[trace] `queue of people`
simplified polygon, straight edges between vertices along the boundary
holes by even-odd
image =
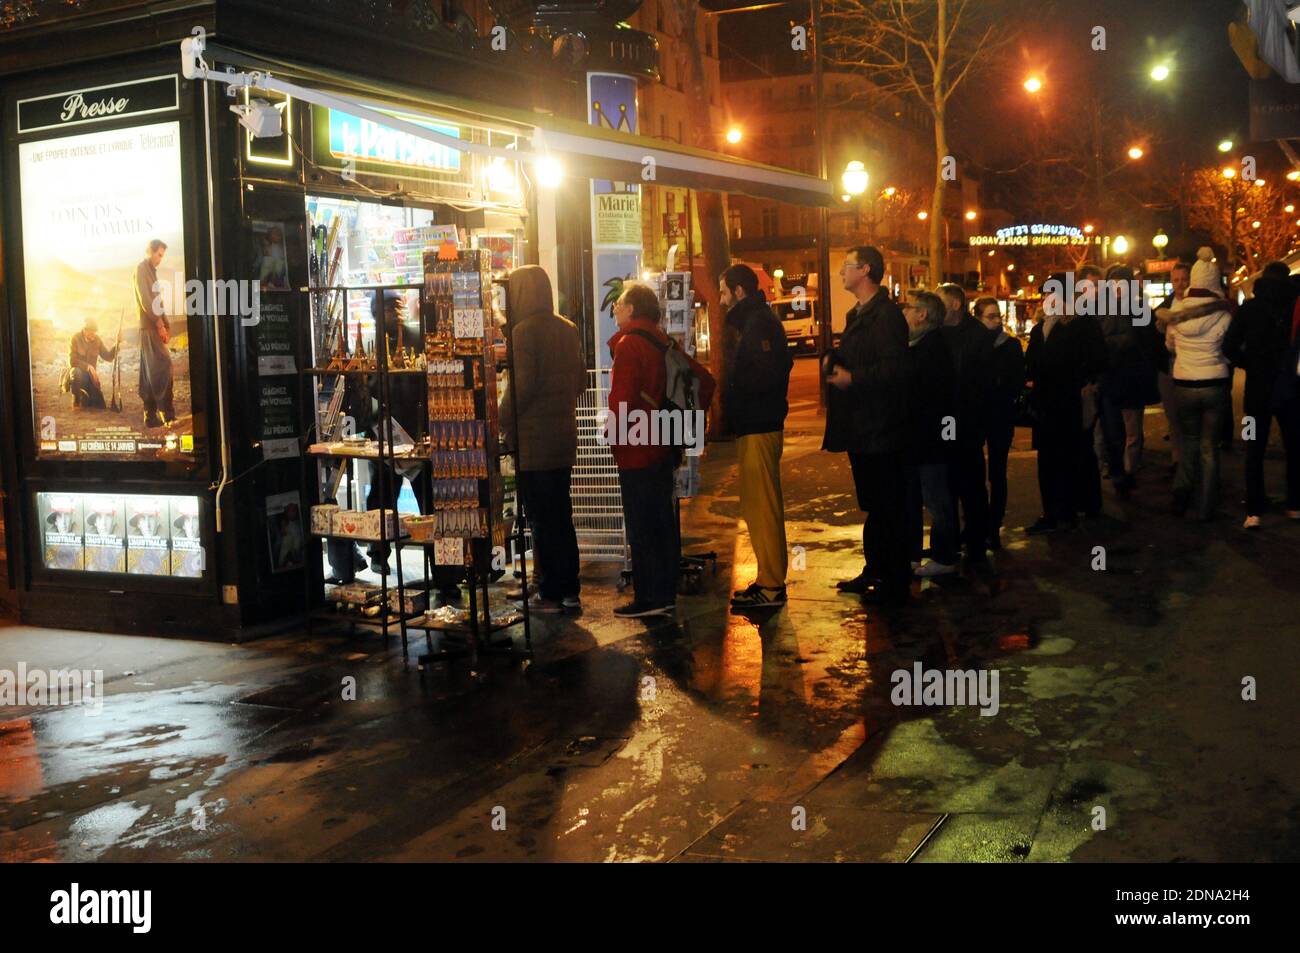
[[[1016,426],[1031,427],[1043,514],[1025,529],[1029,536],[1064,531],[1102,513],[1102,465],[1120,500],[1133,493],[1143,461],[1145,407],[1161,404],[1168,419],[1175,474],[1171,492],[1173,512],[1208,521],[1216,516],[1221,442],[1230,418],[1233,367],[1245,368],[1246,529],[1258,529],[1268,502],[1263,479],[1264,453],[1273,419],[1281,429],[1287,455],[1286,517],[1300,521],[1300,285],[1279,262],[1266,268],[1251,300],[1238,310],[1229,303],[1211,250],[1172,270],[1173,294],[1145,321],[1135,311],[1079,308],[1047,292],[1071,285],[1064,272],[1050,276],[1026,348],[1004,331],[997,299],[980,298],[970,307],[959,285],[907,292],[900,308],[883,285],[885,259],[874,246],[848,250],[838,275],[855,301],[837,345],[822,361],[828,396],[823,450],[847,454],[859,507],[864,513],[861,572],[836,587],[878,605],[895,606],[908,601],[912,579],[941,577],[986,564],[988,551],[1001,549],[1008,494],[1007,466]],[[791,362],[782,325],[768,305],[751,268],[735,264],[719,276],[719,299],[727,311],[722,410],[737,441],[740,507],[757,561],[756,579],[733,594],[732,606],[739,611],[785,604],[788,566],[780,467]],[[566,491],[573,453],[569,429],[581,383],[581,349],[572,325],[550,313],[546,283],[546,334],[515,334],[516,387],[544,388],[545,396],[519,403],[519,433],[564,432],[564,452],[546,460],[543,491],[524,453],[521,486],[538,542],[538,576],[558,581],[532,603],[547,612],[576,607],[576,545]],[[673,497],[680,447],[627,439],[610,445],[619,472],[635,597],[614,614],[631,618],[672,614],[681,556]],[[619,330],[609,342],[612,361],[609,415],[709,407],[714,379],[663,332],[658,298],[649,286],[629,281],[614,307]],[[1136,287],[1131,269],[1082,266],[1072,277],[1076,294]],[[929,511],[931,531],[926,559],[923,513]],[[682,380],[695,388],[683,399]]]

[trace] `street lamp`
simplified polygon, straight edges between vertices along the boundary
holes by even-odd
[[[1092,224],[1084,224],[1083,230],[1085,233],[1090,235],[1094,232],[1095,228]]]
[[[1116,237],[1112,243],[1112,248],[1116,255],[1123,256],[1129,251],[1129,244],[1128,240],[1125,236],[1121,235]]]
[[[536,160],[534,166],[535,177],[538,185],[544,188],[554,188],[559,185],[563,177],[563,168],[559,160],[547,155],[543,155]]]
[[[1142,158],[1144,154],[1144,150],[1139,146],[1135,145],[1129,148],[1128,153],[1129,158],[1133,160],[1138,160]]]
[[[967,210],[965,213],[965,219],[968,221],[974,221],[977,216],[977,212],[974,210]]]
[[[1222,174],[1225,179],[1233,179],[1236,175],[1236,169],[1230,166],[1222,169]]]
[[[888,198],[893,198],[897,191],[896,188],[891,186],[883,190],[883,195]]]
[[[1042,88],[1042,81],[1036,76],[1030,76],[1025,80],[1023,85],[1026,91],[1032,94],[1037,94]]]
[[[733,145],[740,143],[743,136],[741,129],[737,127],[730,127],[725,134],[726,141]]]
[[[1169,237],[1162,231],[1160,231],[1153,237],[1152,242],[1159,252],[1163,252],[1169,241]]]
[[[1150,74],[1152,79],[1158,82],[1163,82],[1170,76],[1170,68],[1165,64],[1161,63],[1153,67]]]
[[[865,192],[869,182],[869,174],[861,161],[853,160],[848,163],[841,177],[842,182],[845,192],[851,195],[860,195]]]
[[[927,220],[930,214],[926,211],[922,210],[917,213],[918,220],[923,221]]]
[[[1219,142],[1218,146],[1219,152],[1228,153],[1234,148],[1234,142],[1230,139],[1225,139]]]

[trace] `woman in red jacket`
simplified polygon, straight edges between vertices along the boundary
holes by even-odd
[[[656,412],[664,409],[667,376],[665,350],[676,345],[659,326],[661,314],[657,296],[647,285],[629,282],[613,308],[619,331],[608,341],[613,359],[606,433],[619,473],[626,532],[632,559],[634,601],[613,610],[616,616],[630,618],[673,614],[680,564],[680,544],[674,504],[675,448],[660,441],[664,428],[657,423]],[[700,383],[700,404],[706,408],[712,391],[712,380],[701,366],[691,362]]]

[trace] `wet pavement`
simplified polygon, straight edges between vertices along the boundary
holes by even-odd
[[[1023,430],[1014,452],[1006,545],[991,571],[919,587],[915,606],[885,615],[832,588],[860,567],[860,524],[845,460],[822,453],[811,362],[798,361],[784,467],[789,542],[797,554],[786,609],[745,617],[728,613],[727,595],[753,578],[753,557],[738,523],[733,446],[713,445],[706,455],[704,494],[682,509],[686,551],[717,550],[720,562],[700,595],[681,598],[676,624],[614,620],[616,566],[585,566],[582,616],[534,619],[535,663],[526,671],[504,659],[485,660],[476,679],[461,664],[418,672],[393,636],[292,633],[238,645],[9,627],[0,630],[0,667],[103,669],[103,708],[0,708],[0,860],[565,860],[1204,861],[1300,859],[1300,665],[1300,527],[1274,515],[1257,536],[1240,531],[1241,453],[1226,458],[1226,517],[1207,527],[1169,516],[1163,416],[1148,415],[1149,464],[1131,502],[1107,494],[1106,516],[1058,539],[1026,538],[1020,528],[1038,515],[1033,456]],[[921,668],[998,672],[998,712],[984,717],[977,705],[895,706],[891,674]],[[1256,701],[1242,700],[1245,677],[1255,679]],[[343,700],[347,678],[355,679],[356,700]],[[1104,546],[1106,570],[1091,568]]]

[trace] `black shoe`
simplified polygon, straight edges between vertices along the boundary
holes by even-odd
[[[614,616],[622,618],[637,618],[662,615],[671,615],[675,609],[675,604],[671,603],[656,605],[634,602],[613,609]]]
[[[865,593],[870,587],[878,582],[877,578],[869,573],[864,569],[858,576],[848,580],[842,580],[836,583],[837,589],[842,592],[857,594]]]
[[[1026,535],[1034,536],[1039,535],[1044,535],[1055,531],[1058,527],[1057,521],[1042,517],[1025,529]]]
[[[786,588],[782,587],[772,589],[764,588],[755,583],[742,592],[736,594],[731,601],[732,608],[745,609],[778,606],[784,605],[787,601]]]

